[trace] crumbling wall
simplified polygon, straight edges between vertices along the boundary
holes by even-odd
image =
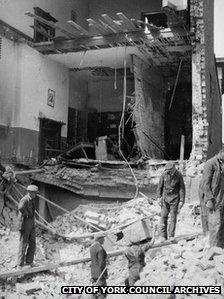
[[[195,159],[195,158],[204,160],[217,153],[221,146],[221,97],[220,97],[214,58],[213,29],[213,21],[214,1],[206,0],[191,0],[191,32],[195,34],[194,47],[192,57],[192,105],[193,137],[191,159]]]
[[[27,45],[15,43],[4,38],[3,43],[2,56],[0,60],[0,75],[1,79],[0,84],[0,125],[2,125],[0,131],[0,154],[2,159],[6,160],[30,163],[35,163],[38,159],[39,118],[44,117],[63,122],[67,125],[62,126],[62,138],[67,138],[67,131],[68,101],[69,91],[69,72],[64,66],[45,57]],[[47,104],[48,89],[52,89],[55,93],[55,100],[54,107]]]
[[[133,56],[134,73],[135,81],[135,97],[134,120],[136,124],[136,134],[138,139],[137,141],[143,155],[146,155],[151,158],[163,158],[164,138],[164,118],[165,104],[163,90],[163,80],[161,75],[159,71],[152,66],[147,65],[146,63],[136,56]]]

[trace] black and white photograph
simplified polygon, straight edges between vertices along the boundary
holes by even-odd
[[[104,299],[224,299],[224,36],[224,0],[0,0],[0,299]]]

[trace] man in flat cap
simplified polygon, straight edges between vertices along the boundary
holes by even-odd
[[[35,201],[37,197],[38,187],[34,185],[29,185],[27,188],[27,193],[20,201],[18,206],[19,214],[19,226],[18,228],[20,232],[19,246],[18,261],[18,266],[21,267],[27,265],[33,266],[33,263],[36,246],[35,225]]]
[[[175,234],[175,231],[178,211],[182,208],[185,201],[185,187],[182,174],[175,168],[175,164],[172,162],[168,162],[165,167],[165,170],[160,179],[157,191],[157,196],[160,201],[161,209],[161,226],[160,230],[161,238],[160,237],[161,243],[169,238],[173,238]],[[170,219],[169,232],[167,231],[167,227],[168,217],[170,213]]]
[[[91,266],[91,274],[93,285],[100,286],[107,286],[106,280],[108,277],[107,268],[106,270],[107,260],[107,254],[103,246],[102,245],[104,242],[105,235],[102,233],[100,233],[95,236],[94,241],[90,248]],[[98,294],[94,297],[97,298],[104,298],[107,296],[104,294]]]

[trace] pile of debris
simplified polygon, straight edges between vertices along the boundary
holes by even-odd
[[[206,238],[199,238],[192,241],[182,241],[177,244],[149,250],[146,256],[146,266],[141,274],[141,279],[136,285],[219,285],[224,286],[224,282],[223,278],[224,272],[224,253],[222,249],[218,248],[207,249]],[[28,298],[31,294],[35,294],[35,298],[60,298],[60,286],[65,285],[90,285],[90,266],[88,262],[82,264],[65,267],[46,273],[34,274],[18,279],[17,284],[13,286],[8,284],[2,285],[2,292],[8,293],[7,298],[16,293]],[[92,209],[94,213],[104,215],[104,220],[107,225],[107,229],[113,229],[117,227],[146,216],[150,218],[153,222],[158,224],[160,215],[160,207],[157,201],[142,196],[125,203],[108,208],[104,206]],[[58,261],[69,260],[89,256],[89,247],[91,239],[80,242],[69,242],[61,238],[57,238],[49,233],[37,230],[37,250],[35,260],[37,264],[41,265],[49,261]],[[2,226],[1,230],[0,247],[4,249],[0,257],[0,272],[12,269],[16,264],[16,259],[18,247],[18,233]],[[68,214],[60,215],[51,225],[57,230],[66,235],[71,234],[82,235],[92,230],[78,221],[74,216],[84,217],[88,208],[82,206]],[[199,209],[197,203],[186,203],[179,214],[177,226],[177,234],[183,234],[197,232],[201,230]],[[124,285],[124,279],[128,276],[127,261],[123,254],[117,257],[110,258],[110,263],[108,267],[109,278],[108,279],[108,285]],[[124,249],[126,244],[122,239],[117,242],[113,237],[113,231],[108,236],[117,244],[110,243],[109,251],[116,249]],[[202,298],[213,298],[211,294]],[[215,299],[222,298],[218,295],[215,295]],[[88,217],[86,219],[90,218],[91,213],[87,213]],[[190,296],[187,298],[196,298]]]

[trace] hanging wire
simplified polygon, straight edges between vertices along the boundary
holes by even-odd
[[[117,58],[118,46],[116,46],[116,51],[115,62],[115,66],[114,81],[114,88],[116,91],[117,87]]]
[[[99,121],[101,125],[102,121],[102,96],[103,82],[101,78],[100,85],[100,95],[99,99],[100,99],[99,108],[100,112],[99,110],[100,113],[100,116]],[[101,59],[100,66],[101,64],[101,70],[102,68],[102,61]]]
[[[127,89],[127,74],[126,67],[127,69],[126,54],[126,46],[125,46],[124,65],[124,77],[123,96],[123,104],[122,113],[118,129],[118,146],[119,152],[124,161],[126,162],[133,176],[135,184],[135,188],[136,188],[134,199],[135,198],[138,196],[139,190],[138,186],[138,182],[133,170],[124,155],[121,149],[121,135],[123,139],[124,137],[124,119],[126,103]],[[121,132],[121,128],[122,130],[122,135]]]

